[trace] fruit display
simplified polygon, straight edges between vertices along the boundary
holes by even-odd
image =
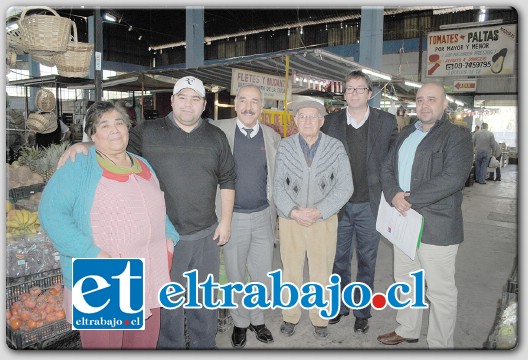
[[[25,209],[12,209],[6,212],[6,236],[9,237],[15,235],[30,233],[36,234],[40,230],[40,226],[37,211],[29,211]]]
[[[42,183],[44,182],[44,178],[36,172],[31,171],[30,166],[22,165],[16,161],[11,164],[7,164],[7,169],[6,169],[8,181],[8,185],[10,189]]]
[[[5,292],[6,306],[6,341],[8,346],[14,349],[45,348],[49,340],[53,339],[64,333],[71,331],[71,325],[67,322],[63,308],[64,289],[62,285],[63,279],[60,268],[14,279],[7,279]]]
[[[16,170],[8,172],[11,185],[26,185],[32,182],[24,182],[24,180],[38,177],[37,184],[9,189],[9,198],[6,203],[6,277],[12,279],[24,276],[36,274],[41,272],[60,268],[59,254],[41,227],[38,216],[38,207],[42,193],[44,177],[31,171],[29,164],[36,165],[35,159],[41,159],[40,151],[35,148],[28,148],[23,153],[18,163],[10,167]],[[54,151],[52,157],[59,158],[59,151]]]
[[[18,296],[18,300],[12,303],[6,310],[6,322],[12,330],[28,331],[38,328],[65,318],[65,313],[62,307],[63,299],[63,287],[61,283],[57,283],[45,290],[38,286],[31,287],[28,292],[23,293]]]
[[[17,160],[7,166],[8,184],[10,188],[14,188],[47,182],[54,172],[60,157],[68,147],[68,143],[63,143],[59,144],[52,144],[46,148],[25,146],[20,150],[20,154]]]
[[[17,278],[23,276],[31,275],[46,271],[60,268],[60,255],[45,233],[36,234],[14,235],[6,239],[6,278]]]

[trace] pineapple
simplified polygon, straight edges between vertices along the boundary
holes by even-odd
[[[17,160],[20,165],[25,165],[29,167],[31,171],[35,171],[35,161],[43,156],[43,150],[36,146],[25,146],[20,149],[20,154]]]
[[[55,171],[58,162],[60,157],[64,152],[68,146],[68,143],[62,143],[60,144],[52,144],[48,147],[43,149],[43,156],[39,158],[35,161],[35,172],[36,172],[43,177],[44,182],[47,182],[51,177]]]

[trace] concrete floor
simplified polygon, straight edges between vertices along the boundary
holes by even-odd
[[[455,332],[455,349],[485,349],[484,345],[494,327],[495,320],[503,294],[503,290],[511,274],[518,251],[517,218],[518,195],[517,186],[517,165],[507,165],[502,171],[502,182],[489,181],[486,185],[476,184],[465,188],[463,205],[465,240],[460,246],[457,258],[458,316]],[[381,311],[373,310],[369,331],[365,334],[358,334],[353,332],[354,316],[344,317],[337,325],[329,325],[329,336],[322,341],[312,334],[313,328],[309,320],[307,311],[303,311],[303,315],[294,335],[290,337],[283,336],[279,329],[282,319],[281,310],[266,310],[266,324],[273,334],[274,342],[270,344],[264,344],[256,340],[255,335],[248,330],[246,349],[388,349],[427,349],[426,339],[428,319],[428,310],[424,312],[422,334],[418,342],[413,344],[403,343],[396,346],[387,346],[379,343],[376,339],[378,335],[394,330],[397,325],[395,319],[396,311],[389,307]],[[375,283],[375,291],[385,291],[389,285],[393,283],[393,254],[392,245],[383,238],[379,246]],[[232,350],[231,341],[232,326],[225,326],[226,330],[217,334],[217,348]],[[275,268],[281,268],[279,246],[275,249],[274,264]],[[353,268],[357,267],[354,255]]]
[[[517,216],[518,197],[517,184],[517,165],[509,165],[502,169],[502,182],[489,182],[485,185],[476,184],[465,188],[463,205],[464,215],[465,239],[458,251],[456,280],[459,293],[458,302],[458,319],[455,331],[455,347],[460,350],[483,349],[488,348],[485,344],[495,327],[496,316],[499,312],[504,289],[511,274],[518,251]],[[428,317],[428,310],[424,314],[422,333],[418,343],[410,344],[404,343],[394,346],[386,346],[379,343],[376,339],[378,335],[394,330],[397,325],[395,319],[396,311],[388,307],[381,311],[373,310],[369,331],[365,334],[358,334],[353,332],[354,316],[344,317],[337,325],[329,325],[329,336],[321,341],[312,334],[313,328],[305,310],[293,336],[287,338],[281,334],[279,329],[282,319],[281,310],[266,310],[266,324],[273,334],[275,341],[270,344],[264,344],[256,340],[254,334],[248,330],[247,344],[242,351],[233,350],[231,343],[232,326],[228,324],[221,327],[217,335],[217,349],[226,351],[215,352],[213,356],[227,357],[248,355],[248,350],[306,350],[288,352],[289,357],[310,355],[309,350],[347,350],[351,349],[366,350],[409,350],[390,354],[400,356],[411,353],[422,356],[423,352],[413,352],[414,349],[428,349],[426,340]],[[375,291],[384,292],[393,281],[393,247],[383,238],[379,246],[375,283]],[[44,349],[80,349],[78,334],[74,334]],[[278,245],[274,255],[274,269],[282,268]],[[250,357],[262,357],[276,354],[260,351],[250,352]],[[334,357],[352,355],[347,351],[334,351],[330,353]],[[194,357],[195,352],[178,352],[177,357]],[[464,352],[464,356],[481,356],[482,352]],[[522,356],[523,350],[516,351],[506,353],[510,356]],[[486,352],[486,355],[503,355],[504,352]],[[447,355],[452,353],[434,352],[427,355]],[[175,352],[162,352],[172,358]],[[5,350],[8,357],[15,353]],[[354,255],[353,270],[357,267]]]

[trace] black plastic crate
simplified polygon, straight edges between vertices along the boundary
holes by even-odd
[[[71,331],[71,325],[64,319],[28,331],[14,330],[8,324],[6,327],[6,339],[12,344],[15,349],[23,349],[33,345],[41,343],[46,341],[66,332]]]
[[[65,333],[71,331],[71,325],[64,319],[62,319],[29,331],[15,330],[6,323],[6,337],[7,343],[16,349],[23,349],[41,343]],[[40,286],[42,290],[46,290],[57,283],[62,283],[62,276],[60,268],[48,271],[18,278],[10,279],[6,285],[6,306],[8,309],[18,300],[20,295],[29,291],[29,289],[35,286]]]
[[[16,278],[8,278],[6,285],[6,306],[10,308],[22,293],[29,292],[30,287],[38,286],[45,290],[57,283],[62,283],[62,277],[61,268]]]
[[[30,347],[30,349],[41,350],[81,350],[82,348],[79,331],[73,330],[51,338],[47,340],[40,342]]]
[[[9,189],[9,198],[10,198],[15,202],[21,199],[25,199],[38,192],[42,192],[45,186],[45,183],[35,184],[27,186]]]

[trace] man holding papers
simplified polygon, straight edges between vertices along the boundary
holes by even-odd
[[[457,289],[455,283],[455,262],[459,244],[463,241],[463,223],[461,206],[463,197],[462,191],[471,168],[473,160],[472,140],[470,130],[451,124],[445,111],[448,105],[445,92],[441,85],[434,83],[426,83],[418,90],[416,98],[416,108],[418,121],[404,128],[393,145],[381,171],[382,187],[386,201],[404,216],[411,208],[423,216],[424,226],[420,245],[413,260],[400,249],[394,245],[394,277],[396,282],[413,283],[409,273],[424,269],[427,288],[426,296],[430,302],[429,324],[427,338],[428,347],[432,349],[443,348],[454,348],[454,333],[457,310]],[[404,342],[417,342],[421,333],[422,309],[405,308],[398,311],[396,319],[399,325],[393,332],[378,336],[377,340],[386,345],[394,345]],[[413,295],[408,294],[399,296],[401,301]]]

